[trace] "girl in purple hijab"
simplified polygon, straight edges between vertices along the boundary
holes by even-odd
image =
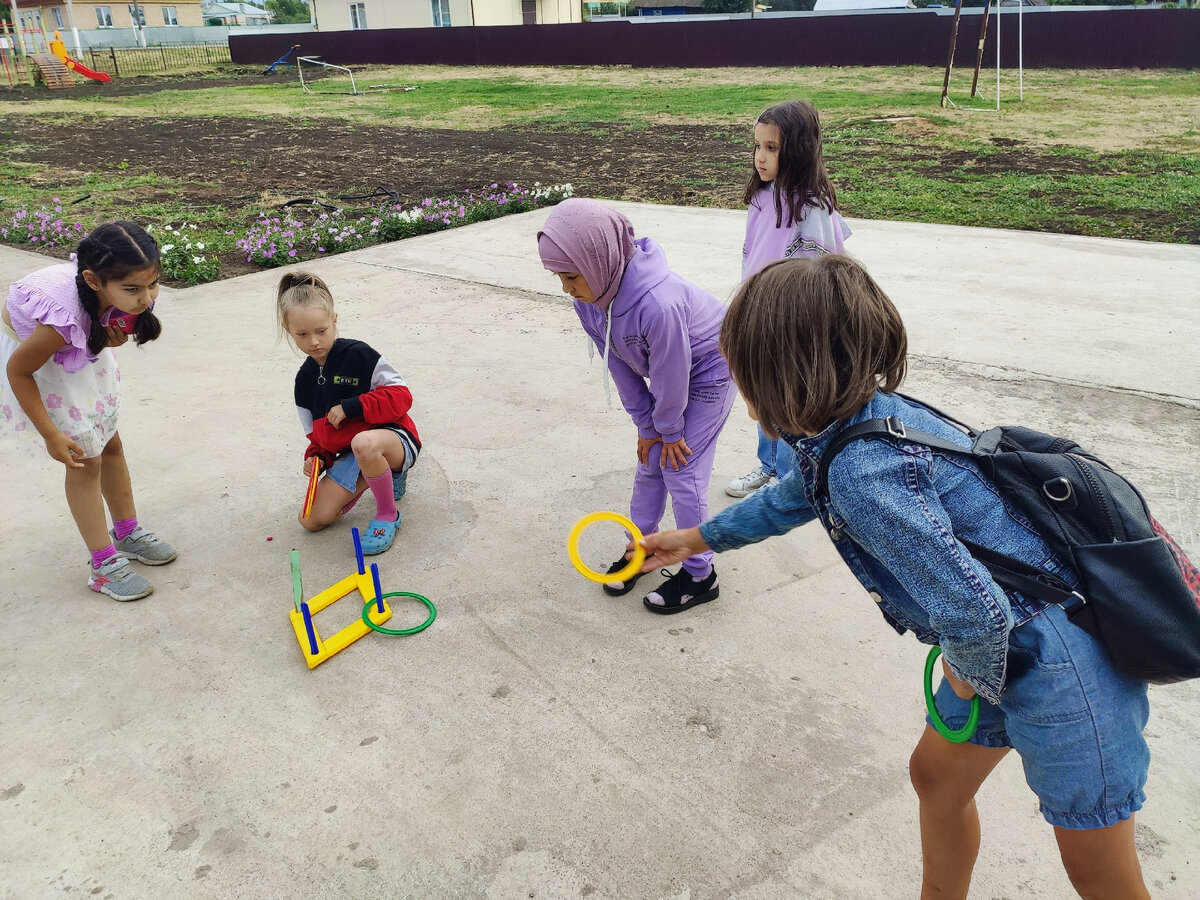
[[[658,531],[669,495],[677,528],[696,526],[708,516],[707,496],[717,437],[728,416],[736,391],[717,345],[725,308],[714,296],[670,271],[662,248],[650,238],[636,238],[629,219],[605,205],[589,199],[568,199],[553,209],[537,239],[543,266],[558,275],[584,328],[605,359],[605,391],[611,402],[608,375],[616,385],[620,399],[637,429],[636,465],[629,517],[646,536]],[[710,551],[687,558],[679,571],[644,598],[646,609],[668,615],[717,598],[720,591]],[[617,597],[632,590],[640,574],[628,581],[605,584],[604,591]],[[608,572],[626,567],[623,547]]]

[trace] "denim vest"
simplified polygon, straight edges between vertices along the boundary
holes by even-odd
[[[702,537],[714,551],[726,551],[778,535],[815,518],[820,520],[845,563],[879,606],[886,621],[901,634],[911,630],[922,643],[940,645],[952,670],[989,702],[997,704],[1005,683],[1009,632],[1044,609],[1042,602],[1002,589],[956,538],[960,537],[1028,563],[1077,585],[1078,577],[1053,556],[1043,540],[970,460],[897,439],[854,441],[845,447],[828,468],[828,500],[817,500],[813,487],[823,453],[840,429],[868,419],[896,416],[906,425],[969,447],[970,438],[926,409],[893,394],[877,392],[861,411],[809,438],[782,435],[797,453],[797,467],[778,482],[731,506],[700,527]]]

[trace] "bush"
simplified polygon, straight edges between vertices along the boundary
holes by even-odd
[[[286,265],[329,253],[337,253],[491,219],[554,204],[573,195],[571,184],[546,187],[536,184],[530,189],[511,183],[495,183],[479,192],[468,191],[461,195],[445,198],[428,198],[410,208],[388,203],[374,207],[368,214],[351,219],[341,210],[321,212],[310,219],[301,208],[289,207],[280,215],[263,215],[235,245],[247,254],[247,261],[267,268]]]
[[[210,257],[205,254],[206,247],[203,242],[192,241],[189,231],[196,231],[196,225],[184,223],[177,228],[167,225],[162,227],[164,235],[159,244],[163,279],[194,285],[214,280],[219,272],[219,261],[215,256]],[[149,224],[145,229],[153,235],[157,229]]]
[[[57,247],[74,247],[87,233],[80,222],[68,223],[61,216],[62,208],[58,198],[52,198],[53,210],[49,211],[42,209],[30,211],[24,203],[10,216],[7,222],[0,222],[0,240],[13,244],[32,244],[37,249],[51,249]]]

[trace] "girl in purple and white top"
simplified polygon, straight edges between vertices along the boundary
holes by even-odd
[[[637,427],[636,468],[629,517],[645,535],[657,532],[670,495],[675,522],[699,524],[707,516],[707,496],[717,438],[737,393],[717,344],[725,308],[717,298],[671,271],[662,248],[650,238],[636,239],[628,218],[594,200],[568,199],[553,209],[537,239],[543,266],[558,275],[585,330],[602,354],[623,405]],[[674,613],[717,598],[719,590],[711,553],[706,552],[684,559],[681,570],[644,598],[646,608],[657,613]],[[621,596],[632,589],[640,574],[628,581],[605,584],[605,592]],[[609,573],[626,568],[624,545]]]
[[[129,566],[130,558],[151,566],[165,564],[177,557],[174,548],[138,524],[129,472],[117,426],[120,403],[120,375],[112,349],[133,338],[139,346],[160,336],[161,323],[151,310],[158,295],[161,263],[158,245],[142,228],[131,222],[113,222],[100,226],[82,239],[73,262],[54,265],[36,271],[10,285],[0,327],[0,423],[31,447],[39,437],[50,457],[66,467],[65,489],[69,508],[91,556],[88,586],[117,600],[135,600],[152,593],[151,583]],[[107,529],[105,504],[113,519],[113,531]],[[61,557],[65,544],[55,546],[55,555]]]
[[[759,115],[754,127],[754,168],[744,191],[743,201],[749,205],[742,259],[743,282],[769,263],[788,258],[814,258],[830,253],[845,254],[844,242],[852,232],[837,210],[836,192],[824,167],[819,116],[813,104],[803,99],[775,104]],[[758,429],[758,468],[727,483],[726,494],[743,498],[791,469],[792,450],[784,443],[768,438]]]

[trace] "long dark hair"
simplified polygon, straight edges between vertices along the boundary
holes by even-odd
[[[157,243],[144,229],[135,223],[126,221],[117,221],[98,226],[83,239],[76,250],[77,264],[76,285],[83,309],[89,317],[88,351],[95,356],[108,344],[108,332],[100,320],[99,297],[84,279],[83,272],[90,269],[104,284],[136,271],[155,269],[161,274],[161,258]],[[161,321],[148,309],[138,315],[133,336],[135,341],[139,345],[158,338],[161,333]]]
[[[818,114],[814,105],[808,100],[794,100],[773,105],[760,114],[756,122],[779,127],[781,139],[774,196],[776,212],[776,228],[784,225],[784,203],[787,211],[786,226],[790,226],[801,219],[804,206],[813,204],[834,213],[837,204],[836,191],[828,176],[823,159],[823,143]],[[748,204],[766,184],[752,165],[751,174],[744,191],[743,202]]]

